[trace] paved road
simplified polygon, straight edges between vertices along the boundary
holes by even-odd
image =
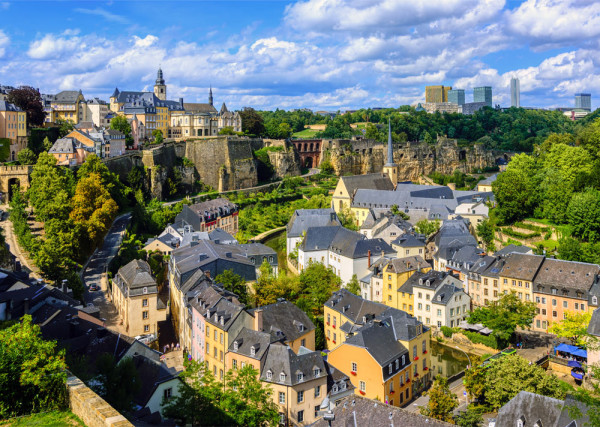
[[[4,230],[5,240],[9,247],[10,252],[21,265],[22,270],[29,273],[30,277],[40,279],[41,277],[37,268],[29,259],[26,254],[27,253],[22,252],[13,230],[12,224],[8,217],[9,216],[6,212],[8,205],[0,205],[0,209],[5,212],[0,217],[0,227]]]
[[[106,326],[111,329],[123,332],[119,324],[118,315],[116,310],[112,303],[108,300],[105,293],[107,289],[107,280],[106,273],[108,264],[113,257],[117,255],[119,249],[128,224],[132,218],[130,213],[117,217],[106,236],[102,247],[94,253],[83,274],[83,280],[85,288],[85,298],[86,304],[92,303],[96,306],[100,308],[100,316],[106,320]],[[89,291],[89,287],[93,285],[99,286],[100,290],[96,291]]]

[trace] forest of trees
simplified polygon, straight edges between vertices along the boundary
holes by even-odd
[[[334,138],[348,138],[362,133],[362,129],[354,129],[349,126],[353,123],[366,123],[364,130],[365,137],[383,141],[387,140],[387,123],[390,119],[394,141],[423,141],[431,143],[435,141],[437,135],[445,135],[459,140],[459,144],[466,145],[476,142],[484,144],[486,148],[529,152],[533,151],[534,145],[542,143],[545,138],[552,133],[573,133],[597,117],[596,113],[575,124],[560,112],[544,110],[528,110],[520,108],[511,108],[504,110],[485,108],[470,116],[456,113],[439,113],[429,114],[423,111],[417,112],[413,107],[403,106],[397,109],[391,108],[374,110],[362,109],[352,113],[339,114],[333,118],[316,114],[306,110],[286,111],[282,110],[268,111],[256,111],[246,107],[242,113],[244,132],[271,138],[285,138],[296,132],[302,131],[308,124],[326,124],[327,128],[315,137]]]

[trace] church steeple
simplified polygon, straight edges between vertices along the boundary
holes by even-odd
[[[213,100],[212,85],[211,85],[209,91],[209,95],[208,102],[212,107],[213,105]]]
[[[394,163],[393,154],[393,146],[391,128],[391,122],[389,119],[388,124],[388,134],[387,157],[387,161],[383,168],[383,173],[387,174],[395,188],[397,186],[399,175],[399,167]]]
[[[158,99],[162,100],[166,100],[167,96],[167,87],[163,76],[163,72],[161,68],[159,67],[157,74],[157,80],[156,78],[154,89],[154,93]]]

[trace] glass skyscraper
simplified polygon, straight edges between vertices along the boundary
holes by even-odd
[[[453,89],[448,91],[448,102],[455,104],[462,105],[466,104],[465,103],[465,93],[464,89]]]
[[[591,94],[585,93],[576,93],[575,96],[575,108],[579,109],[583,109],[589,111],[591,111]]]
[[[518,78],[512,77],[514,78],[511,78],[510,86],[511,102],[511,107],[515,107],[519,108],[520,106],[520,83]]]
[[[492,87],[488,86],[482,87],[475,87],[473,90],[473,98],[475,103],[485,102],[487,106],[492,107]]]

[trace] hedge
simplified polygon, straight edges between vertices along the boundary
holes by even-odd
[[[497,350],[501,348],[500,347],[496,339],[493,335],[488,336],[482,335],[478,333],[469,331],[464,331],[463,333],[471,342],[476,344],[479,343]]]
[[[529,234],[523,233],[516,231],[509,227],[502,228],[502,232],[507,235],[512,237],[519,238],[527,239],[537,237],[541,237],[541,233],[539,232],[534,232]]]
[[[527,223],[520,222],[516,222],[512,225],[516,227],[525,229],[536,232],[547,232],[551,231],[551,227],[542,227]]]

